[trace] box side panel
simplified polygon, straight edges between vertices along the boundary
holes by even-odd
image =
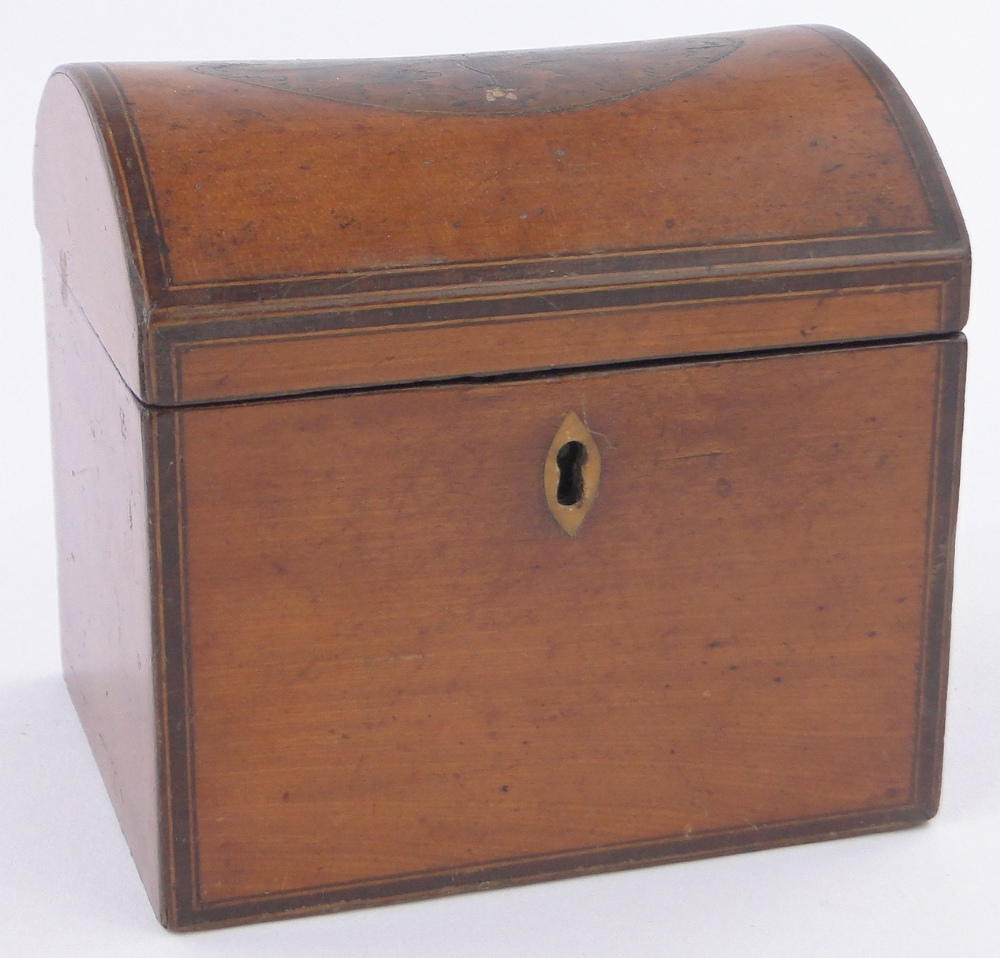
[[[53,438],[60,612],[65,679],[154,910],[160,913],[157,777],[157,737],[154,702],[154,670],[149,578],[150,561],[143,443],[148,413],[135,401],[60,279],[58,263],[44,262]]]
[[[186,850],[178,923],[195,926],[324,909],[871,831],[924,820],[937,785],[946,609],[936,566],[950,546],[949,519],[928,526],[928,503],[939,495],[940,456],[954,453],[942,419],[955,416],[954,378],[942,377],[954,340],[649,367],[531,381],[440,387],[178,411],[175,456],[165,456],[164,481],[174,483],[182,519],[177,584],[186,629],[183,695],[171,700],[171,749],[186,813],[175,817],[175,846]],[[554,436],[569,411],[576,411],[600,449],[601,485],[581,531],[568,538],[548,511],[541,473]]]
[[[115,184],[114,164],[122,161],[116,150],[108,152],[97,126],[102,122],[90,112],[102,108],[93,96],[87,100],[67,74],[55,73],[47,84],[39,110],[36,135],[34,177],[35,218],[45,256],[58,268],[59,297],[71,295],[98,335],[123,378],[138,396],[144,393],[143,359],[140,355],[140,329],[143,311],[143,296],[139,273],[142,267],[128,237],[132,228],[131,211],[119,207],[126,199]],[[77,75],[79,83],[86,83],[86,76]]]

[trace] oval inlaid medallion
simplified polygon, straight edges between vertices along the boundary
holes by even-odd
[[[336,102],[417,113],[504,116],[566,111],[622,100],[693,74],[733,53],[743,41],[723,36],[660,40],[652,44],[618,44],[557,50],[360,61],[299,61],[212,63],[193,65],[192,70],[224,79]],[[640,62],[634,56],[634,48],[642,47],[646,55]]]

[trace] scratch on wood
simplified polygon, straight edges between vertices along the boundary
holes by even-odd
[[[718,457],[728,454],[729,450],[722,450],[720,451],[713,451],[669,457],[667,461],[679,461],[703,458]]]
[[[604,440],[608,448],[613,450],[617,448],[607,435],[594,429],[590,424],[588,420],[585,404],[585,399],[581,395],[581,406],[582,420],[586,428],[591,434]]]

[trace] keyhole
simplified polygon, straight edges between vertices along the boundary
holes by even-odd
[[[556,454],[556,464],[559,470],[559,478],[556,493],[556,499],[559,504],[565,506],[578,506],[582,501],[584,496],[583,467],[587,458],[587,450],[583,443],[576,440],[572,440],[563,444]]]

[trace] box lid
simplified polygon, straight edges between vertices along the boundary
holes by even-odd
[[[707,37],[530,52],[373,61],[72,65],[54,71],[40,107],[36,153],[36,217],[46,259],[61,275],[63,296],[79,305],[132,390],[144,402],[168,405],[815,343],[940,334],[963,326],[968,298],[968,241],[954,198],[928,135],[898,83],[872,53],[847,34],[826,27],[795,27]]]

